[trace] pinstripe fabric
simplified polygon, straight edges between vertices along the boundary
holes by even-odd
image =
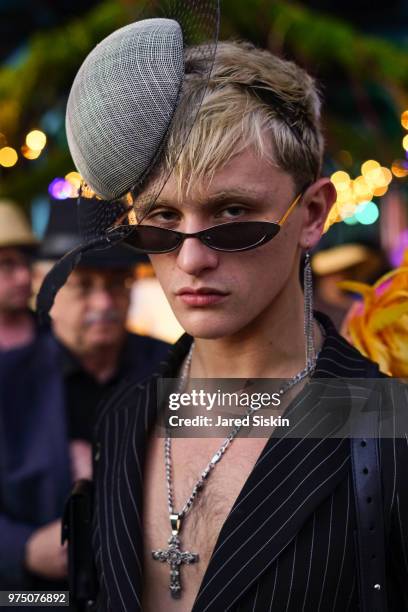
[[[304,431],[314,432],[315,438],[292,438],[271,436],[251,472],[222,528],[193,607],[193,612],[233,610],[243,612],[341,612],[358,610],[354,499],[351,477],[350,444],[348,438],[327,438],[327,432],[336,430],[343,422],[344,397],[328,397],[321,402],[321,388],[312,389],[299,396],[289,410],[302,415]],[[96,465],[96,502],[94,518],[94,549],[100,587],[98,611],[126,612],[141,610],[143,548],[141,524],[144,461],[148,430],[153,424],[156,401],[156,380],[159,375],[174,376],[191,340],[185,335],[175,346],[168,361],[162,364],[161,372],[144,383],[119,390],[104,406],[97,428],[97,442],[100,446],[100,458]],[[388,532],[388,569],[390,610],[408,610],[402,592],[408,580],[408,488],[404,480],[404,471],[408,463],[408,441],[404,440],[382,440],[380,451]],[[317,314],[327,331],[327,337],[318,362],[316,377],[373,377],[379,374],[375,367],[339,336],[327,318]],[[408,402],[408,392],[402,391],[404,401]]]

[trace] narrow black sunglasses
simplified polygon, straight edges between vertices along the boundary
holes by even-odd
[[[274,222],[258,221],[237,221],[216,225],[194,233],[187,233],[150,225],[118,226],[109,229],[107,233],[115,233],[119,230],[124,232],[123,242],[137,251],[149,254],[158,254],[167,253],[178,249],[187,238],[197,238],[205,245],[214,250],[226,252],[233,252],[244,251],[256,248],[268,242],[278,234],[282,226],[304,193],[302,191],[293,201],[286,212],[279,221]]]

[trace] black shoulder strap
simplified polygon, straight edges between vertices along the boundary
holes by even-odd
[[[354,437],[351,441],[352,468],[357,524],[357,532],[356,537],[358,550],[360,607],[362,612],[387,612],[385,558],[385,535],[383,511],[383,501],[381,489],[381,479],[378,448],[378,413],[374,409],[359,415],[362,437]]]

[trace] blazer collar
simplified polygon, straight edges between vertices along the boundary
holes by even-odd
[[[328,316],[318,311],[314,311],[314,315],[321,325],[325,333],[325,339],[317,360],[316,368],[314,378],[339,377],[374,377],[381,376],[378,366],[366,358],[341,336]],[[160,367],[154,375],[168,378],[177,377],[180,367],[190,348],[193,338],[187,334],[183,334],[177,342],[170,348],[167,358],[161,362]]]

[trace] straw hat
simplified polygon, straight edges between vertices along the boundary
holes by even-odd
[[[322,277],[353,269],[352,279],[363,281],[377,275],[381,270],[384,265],[384,261],[381,252],[367,245],[355,243],[348,243],[322,250],[316,253],[312,258],[312,269],[317,277]]]
[[[29,247],[37,246],[38,242],[31,230],[29,224],[24,215],[19,209],[18,205],[8,200],[0,200],[0,248],[5,247],[12,247],[16,246]]]

